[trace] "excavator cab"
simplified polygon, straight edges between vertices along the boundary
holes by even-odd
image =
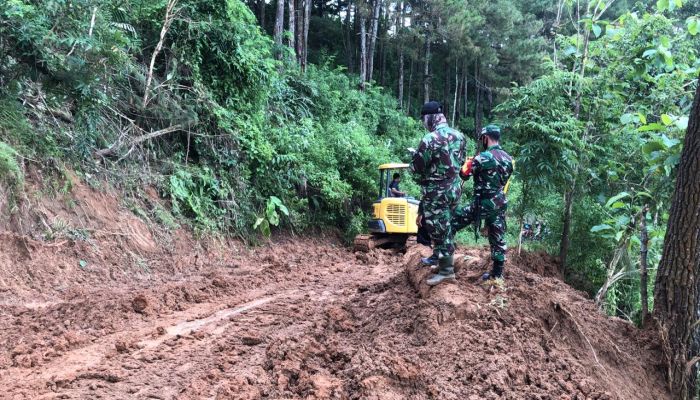
[[[355,239],[355,250],[366,251],[376,247],[398,246],[405,246],[409,237],[416,234],[418,229],[416,222],[418,211],[419,201],[411,197],[392,197],[390,187],[394,172],[399,172],[408,168],[408,164],[391,163],[379,165],[379,197],[372,205],[372,217],[368,222],[369,234],[358,235]]]

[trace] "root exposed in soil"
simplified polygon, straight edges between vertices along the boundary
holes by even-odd
[[[394,250],[374,250],[367,254],[354,254],[332,238],[280,238],[259,248],[247,248],[235,242],[194,241],[188,234],[177,232],[168,246],[144,246],[158,241],[140,221],[138,243],[113,234],[85,242],[70,240],[56,246],[9,232],[0,235],[0,382],[2,399],[282,399],[670,399],[664,388],[660,352],[651,332],[641,331],[628,322],[600,314],[587,296],[560,281],[556,262],[547,256],[528,253],[508,263],[503,287],[484,287],[478,277],[489,267],[488,250],[479,248],[457,250],[458,282],[430,288],[424,283],[430,272],[417,261],[428,249],[416,245],[403,254]],[[112,203],[98,215],[112,215],[109,221],[135,217]],[[87,225],[98,217],[82,216]],[[107,230],[95,222],[94,229]]]

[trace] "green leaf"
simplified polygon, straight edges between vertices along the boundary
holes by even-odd
[[[624,113],[620,118],[620,123],[624,125],[626,125],[632,122],[633,120],[633,115],[629,113]]]
[[[666,147],[662,146],[664,145],[657,141],[648,141],[642,146],[642,150],[644,154],[651,154],[652,152],[664,150]]]
[[[613,204],[612,204],[611,208],[613,209],[617,209],[625,207],[626,204],[625,203],[621,201],[618,201]]]
[[[600,38],[601,32],[602,34],[602,29],[598,24],[594,24],[593,26],[592,24],[592,30],[597,39],[599,36]]]
[[[83,269],[87,267],[88,265],[87,261],[81,259],[80,261],[79,259],[79,264],[80,268],[84,268]]]
[[[700,30],[700,26],[699,19],[695,17],[689,17],[686,22],[689,34],[693,36],[697,35]]]
[[[289,212],[287,207],[284,205],[280,204],[279,206],[279,210],[286,216],[289,216]]]
[[[665,135],[662,135],[661,138],[663,142],[663,143],[667,148],[671,148],[679,144],[680,144],[680,140],[673,138],[669,138]]]
[[[673,123],[673,119],[667,114],[662,114],[661,117],[661,121],[662,121],[664,125],[669,126]]]
[[[614,203],[623,198],[631,196],[626,192],[622,192],[610,198],[607,202],[605,206],[605,207],[609,207]]]
[[[658,0],[657,3],[657,9],[660,11],[658,12],[662,12],[668,9],[669,7],[669,0]]]
[[[648,124],[647,123],[647,120],[645,114],[638,112],[637,114],[641,123],[644,125]]]
[[[615,238],[616,242],[619,242],[621,239],[624,233],[624,231],[619,231],[615,234]]]
[[[683,116],[678,118],[677,118],[675,122],[676,127],[681,130],[686,130],[688,126],[689,119],[687,116]]]
[[[602,225],[597,225],[592,227],[590,231],[593,233],[594,233],[607,230],[612,230],[613,228],[612,226],[605,224],[600,224]]]
[[[638,132],[657,131],[662,131],[666,129],[667,128],[663,125],[658,123],[652,123],[643,126],[637,129]]]
[[[655,49],[649,49],[645,51],[644,52],[642,55],[643,58],[650,58],[655,55],[659,52]]]
[[[677,8],[681,8],[683,5],[683,0],[674,0],[675,5]]]
[[[254,223],[253,229],[257,229],[265,220],[264,218],[260,217],[259,216],[256,220],[255,225]]]

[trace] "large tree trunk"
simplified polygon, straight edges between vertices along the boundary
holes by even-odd
[[[693,397],[697,369],[694,365],[700,347],[697,324],[699,311],[700,299],[700,182],[698,178],[700,172],[700,85],[698,85],[684,142],[666,233],[662,258],[658,269],[655,287],[655,304],[654,315],[658,323],[668,368],[668,381],[674,399],[687,400]]]
[[[366,18],[363,13],[358,6],[360,28],[360,90],[365,90],[365,83],[367,80],[367,46],[366,35]]]
[[[371,81],[373,77],[374,63],[375,54],[378,31],[379,21],[381,6],[381,0],[374,0],[373,10],[372,14],[371,25],[370,41],[369,46],[369,53],[367,61],[367,80]]]
[[[570,245],[570,234],[574,194],[575,180],[570,188],[565,191],[564,200],[565,203],[563,219],[563,225],[560,246],[560,253],[559,255],[562,268],[562,275],[564,275],[566,270],[567,264],[568,252]]]
[[[275,22],[274,31],[274,40],[277,47],[277,51],[276,58],[281,60],[281,51],[283,30],[284,20],[284,10],[285,0],[277,0],[277,5]]]
[[[642,326],[646,326],[649,312],[648,305],[648,246],[649,240],[647,224],[648,207],[646,205],[641,213],[640,232],[640,292],[642,311],[642,316],[641,320]]]
[[[304,0],[304,15],[303,32],[302,59],[301,66],[303,71],[305,71],[307,66],[308,58],[308,36],[310,23],[312,4],[312,0]]]
[[[424,99],[424,104],[430,101],[431,78],[430,73],[431,49],[430,34],[426,31],[424,54],[424,75],[423,79]]]

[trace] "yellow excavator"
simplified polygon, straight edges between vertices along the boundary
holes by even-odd
[[[419,201],[411,197],[392,197],[390,189],[393,172],[407,169],[410,164],[391,163],[379,165],[379,198],[372,204],[372,217],[368,222],[369,234],[363,234],[356,236],[353,248],[357,251],[368,251],[376,247],[399,246],[405,246],[410,237],[416,235],[418,230],[416,220],[418,213]]]

